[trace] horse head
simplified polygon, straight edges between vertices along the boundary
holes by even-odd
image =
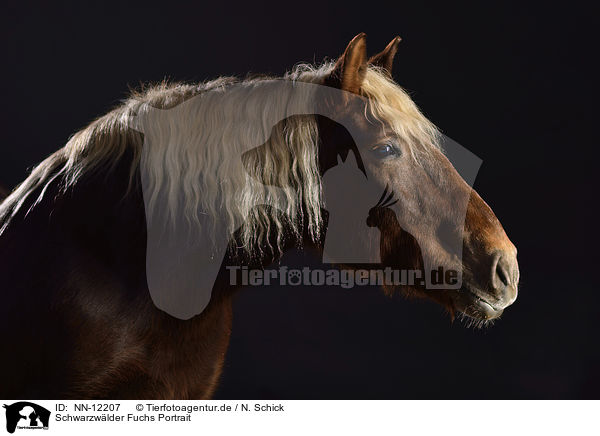
[[[381,255],[382,263],[392,263],[407,240],[407,233],[418,245],[422,258],[421,267],[426,278],[428,272],[440,268],[457,272],[460,276],[457,283],[434,287],[427,286],[412,290],[420,296],[431,299],[445,306],[451,314],[459,312],[477,320],[486,321],[499,317],[505,308],[515,302],[519,277],[516,249],[491,209],[463,179],[451,163],[439,145],[439,134],[435,126],[425,118],[405,91],[392,80],[391,69],[400,38],[396,38],[379,54],[367,59],[365,34],[360,34],[351,41],[342,55],[323,79],[323,84],[344,91],[344,98],[326,102],[330,111],[338,114],[338,122],[351,132],[367,176],[370,182],[378,184],[384,192],[377,204],[369,212],[366,225],[380,228],[384,222],[396,221],[401,232],[382,232]],[[322,148],[349,148],[347,134],[321,123]],[[327,156],[328,150],[321,150],[319,154]]]

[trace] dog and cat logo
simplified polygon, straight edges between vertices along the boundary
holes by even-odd
[[[23,402],[17,402],[10,405],[2,405],[6,410],[6,430],[10,433],[14,433],[16,429],[48,429],[51,412],[45,408],[34,403],[22,401]]]

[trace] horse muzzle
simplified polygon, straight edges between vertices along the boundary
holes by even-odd
[[[484,320],[490,320],[500,317],[505,309],[516,301],[518,292],[519,270],[516,255],[510,252],[498,251],[492,256],[491,267],[488,272],[488,277],[485,281],[486,285],[480,287],[473,284],[473,280],[463,280],[463,285],[455,302],[456,308],[463,313],[474,318]]]

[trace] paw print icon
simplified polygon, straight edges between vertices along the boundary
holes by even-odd
[[[293,286],[296,286],[300,284],[302,280],[301,274],[300,270],[289,270],[288,273],[287,279],[287,283]]]

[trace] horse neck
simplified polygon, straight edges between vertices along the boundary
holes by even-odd
[[[294,249],[299,249],[309,254],[316,256],[322,256],[325,236],[322,231],[316,240],[312,235],[308,225],[309,219],[304,217],[298,221],[303,223],[300,233],[298,234],[285,227],[282,234],[278,234],[274,232],[268,236],[259,249],[252,253],[248,253],[245,249],[239,248],[237,232],[233,235],[224,260],[224,266],[247,266],[248,268],[261,269],[281,260],[282,256],[287,252]],[[324,219],[324,228],[326,227],[327,221],[327,212],[322,209],[322,215]]]

